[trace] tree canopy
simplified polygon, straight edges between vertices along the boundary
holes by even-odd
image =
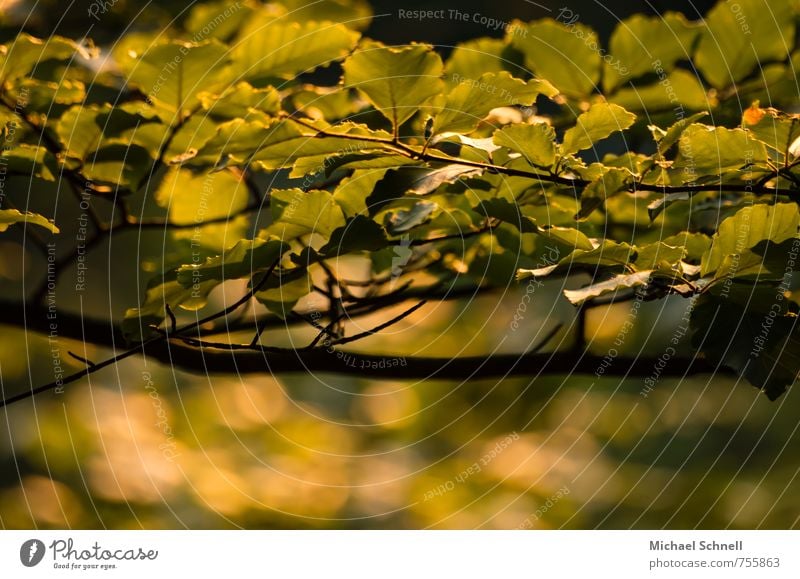
[[[181,368],[201,372],[359,371],[381,376],[466,376],[571,372],[653,375],[733,371],[775,400],[791,385],[800,369],[795,268],[800,244],[800,125],[797,107],[796,3],[738,0],[739,14],[722,1],[700,22],[673,11],[657,17],[636,15],[619,23],[605,43],[568,8],[551,19],[507,24],[504,38],[477,38],[445,51],[425,43],[391,47],[363,36],[371,14],[362,2],[326,1],[309,8],[289,0],[282,3],[207,3],[193,7],[181,24],[157,33],[129,32],[111,46],[95,46],[89,39],[18,37],[0,48],[2,152],[0,231],[39,248],[48,265],[37,284],[29,284],[16,301],[6,296],[7,322],[48,334],[50,315],[59,315],[61,335],[117,348],[116,356],[103,361],[72,353],[86,368],[5,399],[9,401],[53,389],[140,352]],[[531,308],[538,283],[564,279],[563,296],[578,313],[568,326],[574,343],[548,348],[564,324],[531,330],[537,337],[525,353],[479,357],[420,357],[399,363],[351,347],[437,302],[519,287]],[[605,356],[588,352],[583,324],[587,310],[612,303],[662,300],[676,296],[692,301],[681,333],[658,357]],[[117,304],[106,319],[85,319],[56,307],[56,287],[81,293],[87,254],[116,239],[138,240],[149,232],[159,235],[159,248],[119,275],[119,284],[144,282],[138,303]],[[300,325],[316,328],[312,342],[285,344],[271,342],[271,328]],[[353,320],[386,312],[378,326],[352,331]],[[224,306],[208,298],[226,283]],[[690,334],[691,353],[675,349]],[[526,324],[518,311],[513,328]]]

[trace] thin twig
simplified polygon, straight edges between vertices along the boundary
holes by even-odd
[[[330,321],[328,325],[322,328],[321,330],[312,342],[302,350],[312,350],[320,342],[323,336],[328,336],[335,339],[340,337],[339,335],[333,332],[333,327],[346,317],[347,317],[347,314],[343,313],[336,318]]]
[[[525,354],[535,354],[540,352],[557,334],[563,327],[564,323],[559,323],[551,329],[542,339],[542,340]]]
[[[176,317],[168,303],[165,303],[165,310],[170,320],[170,333],[175,334],[177,330],[177,321]]]
[[[77,360],[91,368],[96,366],[96,364],[90,360],[77,355],[71,351],[67,351],[68,355]]]
[[[104,368],[115,364],[145,349],[148,345],[167,340],[172,337],[180,339],[187,339],[179,335],[201,327],[200,326],[226,316],[233,312],[246,303],[265,286],[268,280],[280,263],[280,258],[271,265],[257,284],[253,284],[246,294],[237,302],[221,311],[196,321],[176,330],[171,336],[166,332],[159,332],[159,335],[148,339],[124,352],[99,363],[90,366],[83,370],[62,379],[0,401],[0,407],[2,407],[63,386],[69,384]]]
[[[342,345],[354,342],[375,334],[403,320],[415,312],[426,304],[428,300],[424,300],[392,319],[374,328],[348,338],[342,338],[326,345]]]
[[[368,142],[381,145],[391,151],[412,159],[438,163],[454,164],[477,168],[493,174],[521,177],[581,189],[589,185],[592,181],[576,178],[569,178],[554,174],[548,174],[448,156],[443,154],[435,154],[416,149],[399,141],[384,139],[379,137],[329,133],[301,119],[290,117],[292,121],[315,131],[314,134],[300,135],[309,138],[329,138]],[[755,187],[749,183],[737,184],[725,183],[671,186],[646,184],[637,179],[629,184],[625,191],[632,192],[654,192],[663,194],[713,192],[749,193],[759,195],[782,195],[794,198],[800,196],[800,191],[779,188]]]

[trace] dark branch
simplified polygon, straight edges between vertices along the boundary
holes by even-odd
[[[343,345],[357,341],[378,333],[398,323],[412,314],[425,305],[428,301],[422,301],[394,318],[371,329],[350,337],[335,340],[331,345]]]
[[[560,328],[556,326],[530,353],[444,358],[421,356],[391,357],[367,353],[343,352],[333,345],[314,349],[290,351],[260,346],[237,350],[210,347],[178,335],[172,339],[161,335],[102,362],[95,364],[60,381],[29,390],[0,402],[0,407],[77,381],[88,375],[132,356],[142,354],[164,364],[186,372],[218,374],[300,373],[317,372],[377,379],[445,379],[454,380],[500,378],[515,376],[566,375],[593,375],[604,365],[603,377],[651,377],[659,359],[645,357],[629,358],[617,357],[609,368],[607,358],[585,352],[578,355],[570,351],[538,353]],[[81,319],[77,314],[59,314],[59,337],[104,346],[115,343],[124,343],[124,337],[112,323]],[[44,333],[48,332],[50,323],[45,308],[26,310],[12,304],[0,302],[0,308],[7,312],[4,323]],[[714,366],[699,357],[673,358],[674,363],[660,369],[660,377],[680,377],[705,373],[734,376],[731,370]],[[246,302],[244,298],[225,310],[229,313]],[[197,322],[178,330],[183,333],[197,328]]]
[[[323,138],[340,139],[373,143],[398,154],[412,159],[436,163],[456,164],[481,169],[489,173],[523,178],[580,189],[587,187],[592,182],[584,179],[565,177],[557,174],[519,169],[432,153],[418,149],[394,139],[390,140],[378,137],[330,133],[318,128],[302,119],[290,117],[292,121],[302,126],[314,130],[313,134],[303,135],[309,138]],[[634,181],[625,190],[631,193],[641,192],[652,192],[665,194],[715,192],[747,193],[757,195],[781,195],[796,199],[800,198],[800,191],[762,186],[756,187],[751,183],[712,183],[697,185],[664,186]],[[776,173],[771,173],[771,178],[775,177]]]
[[[377,379],[464,379],[497,378],[513,376],[535,376],[547,374],[569,374],[592,375],[607,361],[605,357],[589,354],[577,358],[571,352],[511,354],[449,358],[417,356],[401,357],[349,352],[341,357],[329,348],[283,353],[271,352],[266,348],[256,351],[230,351],[194,347],[173,341],[168,344],[162,343],[148,344],[143,350],[150,357],[188,372],[222,374],[295,373],[320,372]],[[649,357],[629,358],[618,357],[602,375],[609,377],[652,377],[658,359]],[[673,359],[674,363],[661,370],[660,377],[677,377],[705,373],[734,376],[733,372],[710,364],[700,357]],[[393,360],[403,361],[405,365],[392,365]]]

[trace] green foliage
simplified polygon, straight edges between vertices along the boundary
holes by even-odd
[[[760,204],[741,209],[732,216],[723,221],[713,239],[711,246],[703,256],[701,264],[701,274],[706,275],[717,272],[730,260],[739,260],[750,250],[758,246],[779,245],[796,237],[800,226],[800,215],[796,204],[779,204],[772,206]],[[741,264],[732,270],[732,275],[743,276]],[[763,260],[759,257],[755,260],[760,266]],[[779,280],[783,278],[784,272],[781,268]],[[753,275],[753,271],[747,271],[747,275]]]
[[[707,16],[707,27],[703,30],[695,59],[697,66],[712,86],[723,89],[746,78],[754,68],[775,61],[783,61],[794,47],[795,21],[798,5],[795,0],[788,0],[767,5],[761,0],[744,0],[733,7],[723,2],[716,5]]]
[[[798,56],[794,49],[796,3],[740,0],[741,18],[723,1],[701,22],[668,12],[663,18],[635,16],[617,26],[606,49],[594,31],[577,22],[516,23],[504,39],[478,39],[458,46],[446,62],[433,47],[419,43],[395,48],[361,37],[369,10],[361,3],[326,2],[319,9],[305,10],[299,2],[247,8],[211,38],[191,39],[205,8],[192,11],[184,29],[173,34],[130,33],[112,51],[114,66],[90,75],[89,59],[98,57],[95,50],[58,36],[46,42],[24,35],[2,47],[3,103],[6,123],[18,122],[5,157],[8,173],[32,179],[34,187],[63,175],[93,195],[117,194],[119,208],[135,198],[171,228],[161,272],[153,278],[140,307],[127,310],[124,332],[133,343],[151,335],[176,308],[194,310],[205,305],[211,290],[229,280],[249,280],[251,285],[275,262],[277,273],[254,296],[271,311],[285,318],[312,291],[313,274],[327,259],[365,260],[372,269],[402,275],[396,248],[406,248],[409,261],[434,256],[427,272],[442,283],[468,273],[481,287],[504,287],[516,280],[590,273],[592,281],[563,293],[572,304],[590,304],[599,298],[629,298],[635,290],[653,300],[677,295],[698,301],[692,320],[699,352],[741,371],[772,396],[793,381],[800,365],[796,356],[780,357],[781,372],[742,365],[747,353],[721,353],[718,343],[733,331],[708,316],[712,300],[724,299],[726,314],[754,315],[744,294],[729,287],[747,283],[759,296],[789,294],[799,225],[800,167],[797,160],[798,116],[784,111],[797,104],[786,87]],[[769,341],[795,342],[795,307],[782,308]],[[0,232],[14,222],[57,228],[39,215],[0,210]],[[560,259],[544,265],[539,258],[549,246],[558,248]],[[313,80],[341,73],[341,82]],[[140,223],[126,211],[127,227]],[[328,74],[307,76],[327,66]]]
[[[419,109],[444,90],[441,78],[444,69],[441,59],[429,46],[421,45],[402,48],[385,47],[375,43],[366,43],[343,63],[344,75],[343,80],[345,87],[355,88],[384,116],[391,122],[395,132],[405,122],[417,113]],[[462,106],[466,99],[460,98]]]
[[[478,79],[465,79],[454,89],[447,94],[441,111],[435,115],[432,131],[435,135],[447,131],[467,134],[475,130],[480,123],[493,109],[505,106],[516,105],[530,106],[535,104],[538,96],[555,97],[559,91],[546,81],[532,79],[527,82],[514,78],[506,70],[498,73],[485,73]]]
[[[673,68],[677,62],[688,59],[696,38],[703,28],[699,23],[689,23],[681,13],[668,12],[659,17],[652,17],[639,14],[632,16],[615,29],[609,41],[609,53],[624,64],[624,68],[606,64],[603,87],[607,91],[612,91],[624,84],[626,78],[637,79],[653,72],[653,62],[659,62],[664,67]]]
[[[130,85],[137,88],[165,109],[165,115],[176,114],[180,116],[197,106],[197,94],[210,85],[219,84],[218,74],[228,63],[228,48],[216,41],[208,41],[201,43],[188,43],[177,41],[143,47],[140,39],[132,37],[121,43],[115,48],[114,55],[116,61],[124,73],[127,81]]]
[[[543,123],[533,125],[525,124],[518,124],[510,125],[494,133],[493,141],[495,145],[507,148],[522,155],[529,164],[547,169],[552,167],[556,158],[556,133],[552,126]]]
[[[565,25],[549,19],[531,23],[525,29],[527,34],[511,34],[511,44],[524,55],[525,66],[540,78],[549,80],[565,94],[571,97],[577,97],[591,93],[598,84],[602,68],[602,59],[596,47],[600,45],[596,33],[582,24]]]
[[[576,126],[569,128],[564,135],[564,140],[561,146],[561,153],[565,155],[573,154],[593,147],[596,143],[608,137],[615,132],[627,129],[635,122],[637,116],[616,105],[612,104],[599,103],[594,105],[585,113],[578,117]]]
[[[41,215],[32,213],[22,213],[17,210],[0,210],[0,232],[6,231],[11,225],[19,223],[36,225],[44,228],[48,230],[52,233],[59,233],[58,228],[50,221]]]
[[[345,56],[354,46],[359,37],[358,33],[341,24],[321,26],[321,23],[313,21],[303,23],[289,22],[275,18],[265,26],[266,33],[247,34],[247,28],[240,33],[241,41],[236,44],[232,52],[233,64],[228,72],[230,78],[251,80],[259,84],[269,79],[280,78],[293,79],[297,74],[310,71],[335,59]]]

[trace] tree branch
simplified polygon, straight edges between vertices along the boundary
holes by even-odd
[[[327,138],[366,142],[380,145],[390,151],[412,159],[429,162],[456,164],[481,169],[493,174],[500,174],[512,177],[519,177],[581,189],[591,184],[588,180],[507,167],[500,165],[430,153],[424,149],[420,150],[396,140],[377,137],[330,133],[318,128],[302,119],[294,117],[286,117],[290,120],[315,132],[311,134],[301,135],[308,138]],[[687,185],[667,186],[643,183],[635,180],[625,190],[630,193],[643,192],[653,192],[667,195],[681,193],[721,192],[744,193],[759,195],[782,195],[796,199],[800,198],[800,191],[762,186],[754,186],[750,183],[735,184],[722,182],[697,185]],[[770,176],[775,177],[774,173]]]
[[[604,365],[603,377],[651,377],[659,359],[647,357],[617,357],[609,368],[607,358],[586,352],[578,356],[572,351],[538,353],[539,346],[529,353],[448,358],[421,356],[386,356],[372,353],[346,352],[331,346],[305,350],[284,351],[263,346],[241,350],[222,349],[187,343],[184,338],[161,335],[74,374],[62,380],[31,389],[0,402],[0,407],[77,381],[86,376],[134,355],[143,354],[163,364],[185,372],[203,374],[277,374],[318,372],[375,379],[432,379],[455,380],[501,378],[516,376],[536,377],[542,375],[593,375]],[[112,323],[84,320],[74,314],[61,314],[56,318],[61,338],[78,340],[104,347],[125,341],[123,335]],[[732,370],[715,366],[699,357],[675,357],[667,367],[658,369],[660,377],[681,377],[706,373],[735,376]],[[2,322],[32,331],[48,332],[53,319],[48,319],[46,308],[26,310],[0,301],[0,307],[9,314]],[[177,331],[185,332],[198,327],[194,323]]]
[[[143,349],[148,356],[179,369],[194,373],[231,374],[288,373],[321,372],[377,379],[462,379],[497,378],[516,376],[536,376],[546,374],[571,374],[594,375],[598,368],[608,360],[603,356],[585,354],[578,359],[570,352],[511,354],[449,358],[420,356],[399,357],[318,349],[287,354],[262,351],[244,351],[234,352],[193,347],[178,342],[147,344]],[[673,358],[673,363],[660,370],[660,377],[676,377],[706,373],[735,376],[733,372],[713,365],[698,357],[690,358]],[[659,360],[654,357],[618,357],[602,376],[651,377]]]

